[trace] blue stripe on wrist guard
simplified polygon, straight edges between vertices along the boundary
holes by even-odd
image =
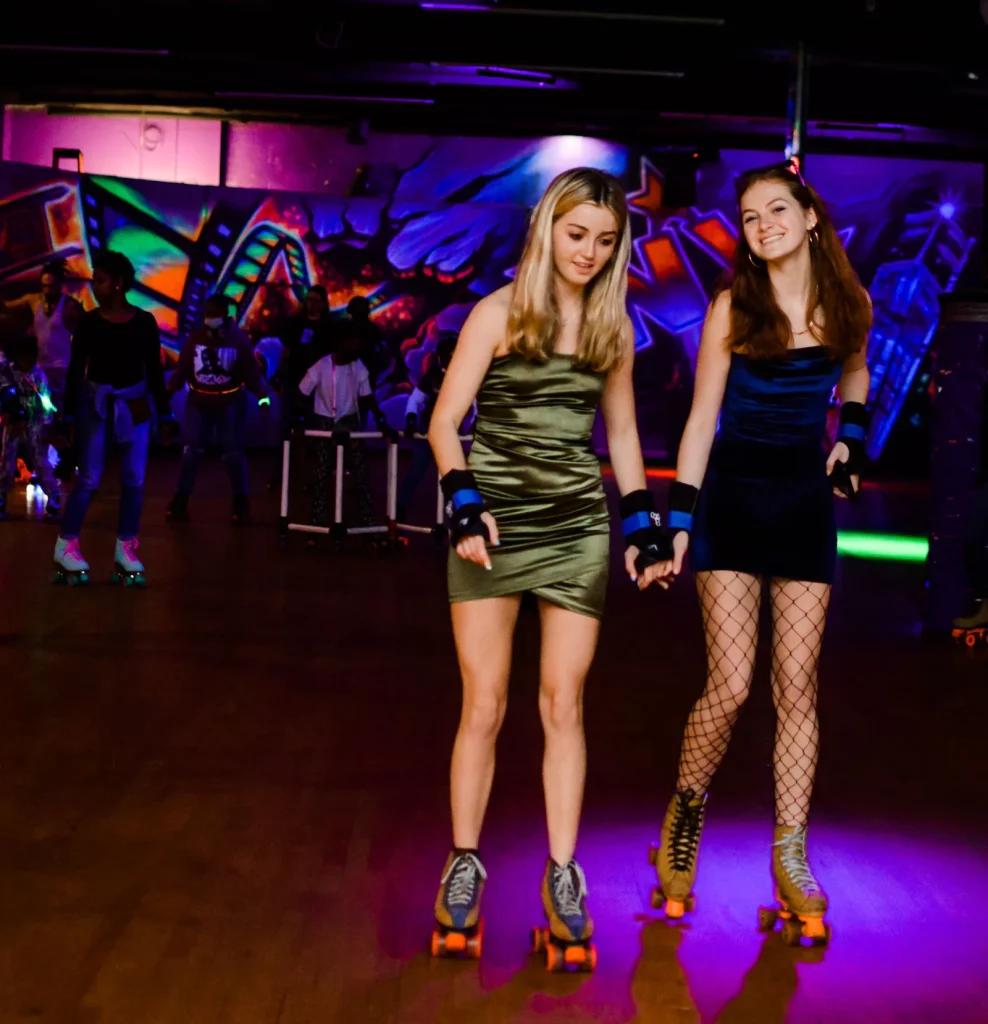
[[[622,520],[622,533],[625,538],[639,530],[645,529],[658,524],[654,524],[650,513],[645,511],[636,511]]]
[[[457,510],[468,505],[484,505],[483,499],[479,492],[474,489],[464,488],[454,492],[450,500],[454,509]]]
[[[844,440],[849,439],[861,441],[866,437],[866,428],[857,424],[849,423],[845,423],[840,425],[837,436],[837,440]]]
[[[670,510],[667,519],[669,530],[691,532],[693,525],[693,517],[692,513],[675,510]]]

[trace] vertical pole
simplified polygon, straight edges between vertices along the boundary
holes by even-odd
[[[805,115],[808,69],[808,65],[804,41],[800,41],[794,56],[790,72],[787,112],[787,137],[785,155],[787,161],[795,159],[801,170],[805,167],[804,145],[805,141]]]
[[[389,442],[387,458],[387,514],[389,533],[393,540],[397,533],[397,518],[396,518],[398,450],[398,442]]]
[[[344,456],[344,448],[342,444],[336,444],[336,470],[335,493],[335,505],[334,522],[338,524],[342,523],[343,499],[343,488],[345,471]]]
[[[290,449],[290,440],[283,441],[283,455],[281,489],[281,502],[280,513],[281,517],[287,521],[288,509],[289,487]]]
[[[223,120],[220,125],[221,129],[219,157],[218,182],[220,187],[225,187],[227,183],[229,156],[229,146],[230,126],[229,121]]]

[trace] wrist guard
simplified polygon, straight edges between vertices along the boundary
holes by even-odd
[[[486,511],[486,506],[478,488],[474,475],[468,470],[451,470],[441,479],[441,488],[446,504],[446,514],[449,521],[450,539],[454,547],[461,540],[470,536],[480,536],[489,542],[490,536],[488,528],[481,518],[482,513]]]
[[[674,535],[679,532],[691,533],[693,526],[693,515],[699,491],[696,487],[684,483],[677,480],[671,485],[669,495],[669,509],[667,519],[667,524],[670,534]]]
[[[636,561],[636,568],[640,572],[646,567],[671,558],[672,554],[668,536],[662,528],[661,518],[655,509],[653,495],[647,490],[637,490],[621,497],[619,507],[626,549],[634,545],[640,553]]]

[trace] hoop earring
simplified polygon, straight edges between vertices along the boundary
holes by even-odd
[[[819,238],[818,229],[814,228],[808,232],[809,242],[812,247],[816,247],[819,243]]]
[[[756,262],[756,260],[750,250],[747,255],[750,262],[752,266],[756,269],[762,269],[764,265],[763,261]]]

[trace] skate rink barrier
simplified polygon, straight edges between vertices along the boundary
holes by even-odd
[[[381,440],[386,437],[381,431],[361,431],[335,435],[332,431],[308,429],[302,432],[304,437],[335,441],[334,521],[328,526],[292,521],[290,515],[290,475],[292,440],[284,440],[282,447],[282,466],[279,523],[279,536],[283,543],[291,532],[330,536],[336,543],[342,543],[350,535],[383,537],[389,545],[397,548],[407,544],[407,534],[430,535],[438,545],[445,540],[448,532],[445,523],[445,504],[440,483],[436,484],[436,518],[434,524],[424,525],[397,522],[398,458],[402,441],[427,441],[426,435],[416,434],[410,437],[401,436],[398,441],[388,441],[386,460],[386,514],[384,523],[367,526],[348,527],[343,520],[343,506],[345,471],[345,446],[351,440]],[[463,435],[458,439],[463,443],[473,441],[473,435]]]

